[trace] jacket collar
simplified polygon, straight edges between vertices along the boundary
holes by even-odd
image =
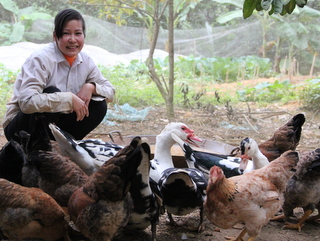
[[[56,42],[53,42],[55,53],[56,59],[58,63],[64,62],[68,63],[66,59],[61,52],[57,46]],[[79,64],[83,62],[82,54],[80,51],[77,56],[75,60],[74,59],[74,63]]]

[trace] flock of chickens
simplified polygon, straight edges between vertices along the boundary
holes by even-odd
[[[305,213],[298,223],[288,222],[285,227],[300,230],[305,221],[315,221],[320,218],[320,214],[310,216],[316,208],[320,211],[320,149],[300,152],[296,151],[306,117],[302,114],[298,114],[277,130],[269,140],[259,144],[249,137],[242,140],[236,154],[222,155],[193,150],[192,145],[196,147],[201,140],[188,126],[182,123],[169,123],[157,137],[153,159],[148,139],[138,136],[132,139],[129,145],[121,146],[95,139],[77,140],[53,124],[46,123],[40,115],[32,133],[21,131],[0,150],[0,238],[17,241],[31,239],[50,241],[61,240],[70,240],[79,235],[95,241],[111,241],[122,229],[143,230],[151,226],[152,240],[156,241],[156,229],[160,216],[166,212],[171,224],[177,226],[183,225],[174,221],[173,215],[183,216],[199,209],[199,224],[195,227],[186,227],[199,233],[205,229],[203,222],[205,216],[213,225],[228,230],[238,223],[244,223],[244,228],[237,237],[226,237],[227,240],[243,241],[246,233],[249,241],[255,240],[263,226],[271,220],[290,220],[296,207],[302,207]],[[175,167],[171,153],[171,147],[177,143],[185,153],[186,167]],[[49,140],[52,134],[56,141]],[[280,211],[282,215],[275,216]]]

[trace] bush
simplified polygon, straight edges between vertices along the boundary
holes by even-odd
[[[14,81],[15,81],[17,74],[17,72],[10,70],[4,67],[6,66],[0,63],[0,109],[0,116],[3,117],[6,111],[6,104],[10,99],[12,95]]]
[[[300,94],[300,98],[302,102],[303,107],[309,110],[314,111],[318,111],[320,107],[320,79],[310,79],[312,80],[308,80],[307,83],[302,90]]]
[[[289,80],[279,81],[277,80],[273,83],[267,82],[263,82],[256,85],[256,86],[243,89],[236,92],[239,100],[245,102],[251,101],[258,102],[265,102],[269,103],[276,102],[286,102],[290,100],[296,99],[299,97],[296,93],[295,88],[296,86],[291,85],[290,81]]]

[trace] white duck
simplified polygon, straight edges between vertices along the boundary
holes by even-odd
[[[239,168],[241,173],[247,173],[252,171],[256,169],[259,169],[269,164],[269,162],[266,156],[262,154],[257,143],[254,139],[247,137],[241,141],[240,145],[241,155],[241,159]]]

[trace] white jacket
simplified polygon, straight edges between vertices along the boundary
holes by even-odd
[[[24,63],[14,85],[14,90],[12,98],[6,105],[7,109],[3,125],[3,129],[15,117],[20,110],[24,113],[30,114],[37,112],[58,112],[69,113],[72,109],[72,93],[76,95],[84,84],[90,82],[95,83],[96,91],[99,95],[101,100],[105,100],[110,103],[114,98],[115,90],[113,86],[107,79],[103,77],[101,73],[91,57],[85,51],[78,54],[71,67],[61,52],[60,52],[55,43],[50,43],[44,47],[34,52]],[[43,92],[44,88],[51,86],[59,88],[61,92],[47,94]]]

